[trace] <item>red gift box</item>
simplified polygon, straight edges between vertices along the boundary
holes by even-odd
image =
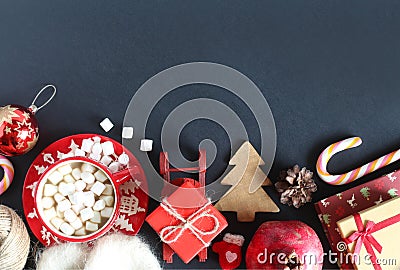
[[[211,241],[228,225],[225,218],[197,188],[190,182],[186,182],[166,199],[164,199],[160,206],[145,219],[155,231],[159,234],[162,241],[168,244],[181,259],[186,263],[190,261],[203,249],[208,246]],[[193,208],[183,207],[186,205],[199,205],[199,207]]]
[[[396,171],[389,174],[350,189],[327,198],[316,203],[315,207],[325,232],[331,245],[332,252],[337,253],[338,263],[342,269],[354,269],[353,265],[348,263],[340,262],[340,258],[344,258],[346,253],[346,246],[341,237],[339,229],[336,224],[336,222],[346,217],[381,203],[397,196],[397,193],[400,189],[400,171]]]

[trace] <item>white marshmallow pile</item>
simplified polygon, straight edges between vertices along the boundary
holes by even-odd
[[[65,154],[61,153],[60,159],[79,156],[82,157],[86,157],[101,163],[107,167],[113,173],[117,172],[127,167],[129,161],[129,157],[125,152],[118,156],[115,152],[114,146],[111,141],[105,141],[101,142],[101,138],[96,136],[96,137],[84,139],[83,138],[81,146],[76,145],[74,141],[71,142],[71,152]],[[77,181],[76,176],[81,176],[72,170],[72,177]],[[55,177],[60,177],[56,175]]]
[[[105,173],[89,163],[79,162],[74,162],[58,168],[49,175],[43,188],[43,194],[40,205],[43,211],[44,219],[53,225],[55,229],[69,236],[84,236],[96,232],[104,226],[112,215],[114,207],[114,192],[113,187],[108,177]],[[87,141],[82,147],[83,151],[95,145]]]

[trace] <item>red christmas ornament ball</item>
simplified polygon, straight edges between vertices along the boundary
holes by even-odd
[[[0,155],[13,156],[25,154],[34,147],[39,137],[38,128],[38,123],[33,111],[33,108],[28,108],[18,105],[7,105],[3,107],[0,107]]]

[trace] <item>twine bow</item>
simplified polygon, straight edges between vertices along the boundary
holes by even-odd
[[[214,215],[210,214],[210,210],[204,210],[211,204],[210,200],[199,209],[192,214],[186,219],[180,215],[174,207],[165,199],[161,202],[161,207],[172,216],[181,222],[180,224],[176,225],[167,226],[163,228],[160,232],[160,237],[163,242],[168,244],[176,242],[182,235],[185,230],[189,230],[205,247],[209,247],[209,243],[205,242],[202,238],[202,236],[215,234],[218,230],[220,226],[219,220]],[[209,230],[204,230],[195,226],[195,222],[203,218],[210,218],[214,223],[214,227]],[[173,238],[168,240],[169,236],[177,232],[179,232]]]
[[[350,243],[356,242],[354,250],[353,255],[359,255],[361,250],[362,245],[364,245],[369,255],[375,270],[382,270],[381,266],[377,262],[377,258],[374,249],[380,253],[382,252],[383,248],[379,242],[375,238],[372,234],[373,233],[392,225],[400,221],[400,214],[396,215],[392,217],[375,224],[373,221],[367,221],[365,228],[359,212],[353,215],[358,231],[353,233],[348,237],[343,240],[348,244],[352,244]]]

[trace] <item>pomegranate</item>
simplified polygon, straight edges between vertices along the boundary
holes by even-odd
[[[299,221],[270,221],[262,224],[256,232],[249,245],[246,254],[246,265],[248,269],[269,269],[274,270],[279,269],[290,270],[288,269],[305,270],[321,270],[323,265],[323,259],[324,253],[321,242],[313,229],[304,223]]]

